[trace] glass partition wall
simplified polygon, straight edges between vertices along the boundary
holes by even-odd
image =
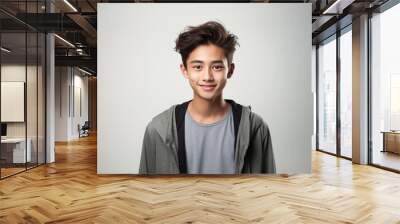
[[[11,15],[0,11],[0,45],[1,49],[0,64],[1,68],[0,78],[1,84],[0,89],[1,95],[0,100],[1,104],[0,108],[1,132],[0,157],[0,179],[4,178],[37,166],[41,164],[45,163],[45,60],[46,56],[45,49],[45,34],[23,22],[18,20]],[[34,2],[20,1],[17,6],[24,12],[35,13],[42,9],[43,1],[32,1]]]
[[[352,99],[352,45],[351,24],[332,36],[321,42],[317,47],[317,99],[317,149],[324,152],[346,158],[351,160],[352,154]]]

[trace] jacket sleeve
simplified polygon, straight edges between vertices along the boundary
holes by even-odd
[[[145,131],[142,145],[142,149],[140,163],[139,170],[139,174],[145,174],[154,173],[154,167],[155,165],[154,156],[153,156],[155,151],[154,146],[154,144],[152,140],[151,133],[149,126],[147,126]]]
[[[274,155],[269,127],[268,126],[264,121],[263,123],[262,132],[263,140],[262,138],[263,156],[264,154],[262,165],[262,169],[263,173],[276,173],[276,169]]]

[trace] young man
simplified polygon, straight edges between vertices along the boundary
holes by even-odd
[[[228,79],[232,77],[234,70],[233,56],[237,43],[237,37],[226,31],[221,24],[211,21],[195,27],[189,27],[177,37],[175,50],[181,54],[182,60],[180,67],[183,75],[188,81],[193,91],[193,99],[178,105],[173,105],[167,110],[154,117],[147,126],[144,136],[139,173],[144,174],[236,174],[243,173],[275,173],[275,164],[269,128],[260,116],[251,111],[250,107],[245,107],[232,100],[223,98],[223,90]]]

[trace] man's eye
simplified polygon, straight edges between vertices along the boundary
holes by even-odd
[[[225,67],[220,65],[217,65],[213,66],[214,71],[215,70],[219,70],[218,71],[223,69]]]
[[[201,66],[200,65],[196,65],[192,67],[194,68],[193,69],[197,70],[201,70]]]

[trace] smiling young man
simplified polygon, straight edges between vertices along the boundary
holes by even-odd
[[[269,128],[260,116],[251,111],[250,107],[245,107],[232,100],[223,98],[223,91],[228,79],[232,77],[235,67],[232,61],[237,42],[237,37],[227,31],[220,23],[211,21],[197,26],[189,27],[177,37],[175,50],[182,56],[181,71],[193,90],[193,99],[171,107],[158,115],[148,124],[144,135],[139,173],[144,174],[236,174],[245,173],[275,173],[275,164]]]

